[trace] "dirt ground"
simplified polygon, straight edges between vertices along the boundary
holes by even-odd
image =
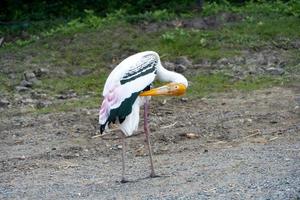
[[[151,140],[154,153],[154,164],[159,178],[146,178],[149,174],[149,159],[144,144],[144,136],[141,129],[135,136],[127,138],[127,176],[130,182],[125,184],[120,184],[121,172],[121,156],[122,148],[117,130],[101,137],[93,136],[96,132],[95,126],[98,110],[79,109],[73,112],[48,114],[40,115],[7,109],[1,109],[0,128],[0,199],[295,199],[300,199],[300,97],[299,88],[288,88],[275,87],[247,93],[234,92],[213,95],[209,98],[196,99],[156,98],[152,101],[150,119]]]

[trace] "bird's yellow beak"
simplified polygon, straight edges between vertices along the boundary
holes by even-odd
[[[140,93],[140,96],[160,96],[164,95],[171,96],[179,96],[184,94],[186,90],[186,86],[184,84],[180,83],[170,83],[163,86],[156,88],[151,89],[147,91]]]

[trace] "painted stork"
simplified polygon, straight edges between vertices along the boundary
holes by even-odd
[[[149,152],[151,172],[150,177],[156,177],[154,170],[152,158],[152,154],[149,137],[148,118],[148,102],[151,96],[168,95],[174,95],[176,96],[184,94],[186,89],[188,86],[188,81],[184,76],[175,72],[166,69],[162,66],[158,53],[151,51],[145,51],[133,55],[125,59],[111,72],[106,81],[103,91],[103,101],[99,113],[100,132],[103,133],[110,123],[117,123],[122,133],[122,177],[121,182],[123,183],[127,182],[125,175],[125,137],[130,136],[137,130],[139,121],[139,112],[140,106],[144,106],[144,129],[146,138],[146,142]],[[166,85],[156,88],[151,89],[150,87],[155,78],[161,81],[170,82]]]

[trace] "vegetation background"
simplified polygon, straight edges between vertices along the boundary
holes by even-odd
[[[87,0],[74,1],[68,0],[1,0],[0,9],[0,199],[283,199],[300,199],[300,159],[299,155],[300,137],[300,0],[215,1],[187,0],[154,1],[146,0],[131,1]],[[155,162],[159,174],[166,175],[156,179],[144,179],[148,174],[148,162],[147,151],[143,144],[144,136],[141,131],[128,139],[128,163],[131,183],[124,185],[118,183],[121,168],[120,154],[122,147],[119,142],[118,131],[111,130],[110,134],[99,136],[98,117],[102,89],[110,71],[125,58],[137,52],[151,50],[158,52],[165,67],[185,75],[190,83],[185,97],[161,97],[151,99],[150,126]]]

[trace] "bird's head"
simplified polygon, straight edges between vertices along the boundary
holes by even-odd
[[[140,93],[140,96],[160,96],[164,95],[169,96],[179,96],[184,94],[186,90],[187,86],[181,83],[170,83],[163,86],[156,88],[154,88],[150,90]]]

